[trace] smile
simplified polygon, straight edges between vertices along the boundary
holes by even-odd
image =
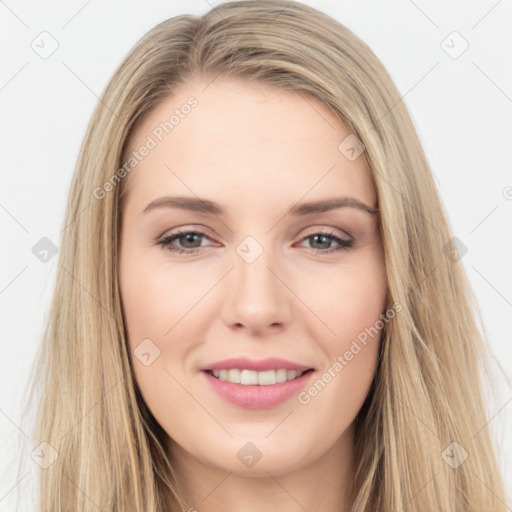
[[[314,372],[313,369],[302,371],[278,369],[274,370],[257,371],[244,369],[224,369],[222,370],[204,370],[199,373],[206,379],[210,388],[222,399],[238,407],[249,409],[269,409],[275,407],[301,392],[309,381]]]
[[[212,370],[211,373],[214,377],[222,381],[226,381],[234,384],[267,386],[294,380],[301,377],[305,372],[293,370],[288,370],[283,368],[281,369],[261,371],[257,371],[246,369],[230,369]]]

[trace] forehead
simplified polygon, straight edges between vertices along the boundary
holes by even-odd
[[[340,143],[352,133],[325,104],[314,98],[265,84],[222,78],[218,78],[212,82],[191,82],[181,86],[154,109],[137,128],[131,143],[131,151],[151,145],[151,149],[128,175],[128,195],[140,201],[153,199],[155,194],[179,192],[205,197],[232,192],[242,196],[269,200],[273,197],[293,203],[307,193],[310,200],[316,195],[336,192],[354,195],[373,206],[375,199],[370,173],[363,155],[351,162],[339,148]]]

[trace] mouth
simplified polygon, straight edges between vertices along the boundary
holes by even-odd
[[[305,374],[315,371],[312,367],[304,371],[291,370],[283,368],[272,370],[258,371],[246,369],[242,369],[230,368],[232,369],[203,370],[208,374],[218,380],[234,384],[238,384],[246,386],[269,386],[296,380]]]
[[[231,368],[229,369],[211,370],[203,369],[200,373],[205,380],[205,384],[220,398],[237,407],[247,409],[257,410],[274,408],[298,395],[309,383],[315,370],[311,368],[303,371],[282,369],[259,371],[244,369]]]

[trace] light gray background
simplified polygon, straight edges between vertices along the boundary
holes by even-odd
[[[201,0],[175,1],[92,1],[28,2],[0,0],[1,73],[0,77],[1,149],[0,221],[2,237],[0,275],[0,306],[3,356],[0,360],[0,511],[36,510],[24,504],[35,494],[36,468],[31,456],[33,446],[21,452],[18,439],[27,439],[29,426],[20,421],[20,398],[41,334],[56,273],[57,256],[44,263],[35,257],[31,248],[44,236],[59,245],[68,190],[79,148],[87,124],[98,97],[117,65],[139,38],[161,20],[183,13],[201,14],[220,2]],[[430,161],[454,231],[468,249],[462,260],[481,307],[492,351],[509,376],[500,376],[498,396],[487,401],[491,424],[498,441],[509,488],[512,488],[512,380],[512,274],[510,267],[512,248],[512,67],[512,2],[508,0],[493,1],[336,1],[303,0],[337,19],[366,41],[388,69],[411,112]],[[50,47],[48,36],[38,36],[45,30],[58,42],[57,50],[44,60],[30,47],[45,37],[45,49]],[[470,44],[467,50],[457,58],[451,58],[462,47],[455,30]],[[18,474],[15,463],[21,458],[26,466]]]

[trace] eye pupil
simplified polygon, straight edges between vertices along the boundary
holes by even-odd
[[[198,245],[194,245],[194,238],[196,237],[200,237],[202,236],[196,233],[189,233],[185,235],[184,235],[179,238],[181,243],[184,239],[185,240],[184,247],[189,248],[194,248]],[[191,243],[192,245],[190,246],[187,244]],[[198,241],[196,240],[195,240],[196,243]]]
[[[328,248],[330,245],[330,239],[329,237],[322,234],[312,235],[313,241],[315,244],[320,237],[320,242],[319,242],[322,247],[319,248]],[[323,240],[323,241],[321,240],[322,238]]]

